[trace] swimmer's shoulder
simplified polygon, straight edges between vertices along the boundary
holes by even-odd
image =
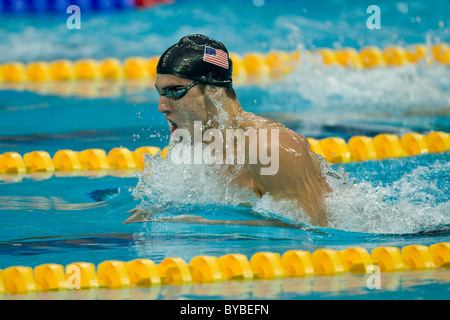
[[[253,113],[244,111],[240,117],[240,125],[242,129],[247,129],[252,128],[256,130],[263,129],[286,128],[281,124],[266,118],[256,115]]]
[[[300,155],[306,155],[310,149],[308,140],[302,135],[294,131],[279,123],[272,120],[261,117],[250,112],[244,112],[242,121],[240,123],[242,129],[246,130],[250,128],[257,130],[262,129],[268,129],[268,138],[270,141],[271,132],[270,130],[276,129],[278,132],[278,142],[277,147],[280,147],[282,152],[286,150],[294,151]],[[267,146],[270,147],[270,144]]]

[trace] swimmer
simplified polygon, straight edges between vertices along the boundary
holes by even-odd
[[[267,154],[278,154],[277,170],[271,174],[262,174],[261,170],[268,165],[259,159],[251,163],[248,161],[251,153],[246,144],[246,162],[241,166],[224,165],[224,172],[233,172],[231,183],[242,188],[249,188],[259,197],[268,194],[276,200],[293,200],[310,216],[312,224],[327,227],[327,212],[324,199],[327,193],[331,191],[322,172],[321,162],[318,156],[312,151],[306,138],[280,124],[243,110],[232,86],[232,63],[225,46],[221,43],[203,35],[196,34],[184,37],[176,44],[167,49],[160,58],[157,67],[156,88],[160,95],[158,111],[163,113],[169,124],[172,140],[181,129],[195,136],[195,123],[202,123],[205,129],[219,129],[222,133],[228,129],[239,129],[245,130],[253,129],[257,132],[267,129],[267,141],[274,141],[270,138],[277,136],[277,144],[265,143]],[[144,221],[144,213],[136,208],[130,211],[133,215],[124,222]],[[236,148],[236,145],[224,145],[224,155],[228,148]]]

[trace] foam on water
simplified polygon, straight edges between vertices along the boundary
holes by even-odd
[[[355,232],[399,234],[415,233],[450,224],[449,184],[441,182],[450,176],[450,162],[437,161],[429,166],[418,166],[410,172],[405,173],[397,180],[387,183],[364,180],[356,182],[348,177],[348,173],[330,168],[325,169],[327,179],[333,190],[326,199],[329,216],[329,228]],[[141,208],[153,215],[199,214],[209,219],[214,219],[214,212],[208,212],[210,206],[225,206],[236,207],[245,204],[251,206],[253,211],[263,218],[283,218],[300,223],[311,224],[309,217],[292,201],[276,201],[268,194],[259,199],[250,191],[233,187],[219,166],[177,164],[159,157],[147,157],[146,161],[149,166],[143,174],[139,174],[139,183],[133,191],[134,196],[142,199]],[[239,215],[238,209],[230,213]],[[231,219],[241,219],[242,217],[231,217]]]
[[[174,163],[169,155],[168,161],[161,157],[145,157],[146,167],[143,173],[138,173],[139,182],[136,187],[132,190],[133,196],[142,199],[141,208],[151,215],[168,213],[179,214],[186,214],[190,207],[198,205],[206,206],[212,204],[216,205],[235,206],[254,201],[254,196],[249,191],[235,188],[228,183],[232,176],[226,176],[219,165],[185,164]]]
[[[296,96],[311,101],[311,112],[326,118],[329,113],[352,112],[364,114],[381,112],[393,115],[415,112],[436,112],[450,105],[450,96],[446,88],[450,87],[447,69],[439,65],[431,66],[421,65],[359,71],[341,67],[329,68],[310,61],[306,62],[287,78],[267,89],[269,97],[276,96],[288,97],[286,103],[297,107]],[[358,181],[351,181],[346,172],[324,167],[324,172],[333,191],[326,199],[329,214],[329,227],[342,230],[369,233],[414,233],[450,223],[450,204],[448,195],[450,162],[437,161],[428,166],[418,166],[411,171],[396,173],[397,167],[386,168],[385,176],[391,176],[388,183],[368,178],[364,180],[365,174],[359,173]],[[237,206],[243,203],[249,204],[253,211],[264,217],[283,217],[297,222],[311,224],[310,218],[292,201],[276,201],[268,194],[259,199],[248,190],[235,189],[230,183],[232,177],[226,177],[220,165],[182,165],[153,158],[146,158],[152,169],[143,174],[133,194],[143,199],[143,206],[153,212],[167,212],[168,208],[178,208],[170,213],[185,213],[189,205],[200,205],[196,209],[209,205]],[[221,125],[229,120],[219,111],[217,120]],[[213,101],[217,108],[221,111],[220,101]],[[292,95],[278,95],[282,92],[287,92]]]
[[[448,68],[438,65],[429,66],[424,64],[361,71],[340,67],[325,67],[311,60],[305,60],[293,74],[267,88],[268,109],[283,105],[297,110],[296,114],[308,120],[308,115],[315,115],[323,120],[340,114],[351,113],[364,115],[381,113],[387,119],[413,113],[421,114],[426,113],[434,114],[447,110],[450,103]],[[450,223],[450,203],[447,195],[449,186],[437,187],[437,182],[449,181],[450,163],[437,161],[429,166],[419,166],[411,172],[402,173],[397,180],[386,182],[369,180],[350,181],[347,173],[326,168],[326,177],[333,190],[326,200],[329,213],[329,227],[352,232],[402,234],[419,232]],[[149,212],[176,214],[189,213],[210,205],[238,206],[244,203],[251,206],[253,211],[263,217],[283,217],[300,223],[311,224],[309,216],[293,201],[276,201],[268,194],[259,199],[248,190],[237,189],[230,184],[232,177],[226,177],[220,165],[184,165],[153,158],[146,158],[151,169],[144,172],[133,194],[143,200],[142,206]],[[221,108],[220,101],[213,101],[218,110],[217,122],[222,125],[229,120]],[[299,97],[310,103],[306,108],[298,102]],[[345,122],[345,117],[337,119],[338,123]],[[392,174],[387,170],[386,175]]]
[[[395,233],[399,234],[412,233],[427,230],[450,223],[450,203],[448,194],[450,186],[448,183],[438,187],[443,178],[448,180],[450,172],[450,163],[437,161],[428,167],[424,166],[419,166],[408,173],[403,174],[399,179],[386,184],[379,182],[362,181],[344,184],[328,179],[333,188],[333,192],[327,199],[327,205],[330,212],[330,227],[350,231],[374,233]]]
[[[438,64],[428,65],[424,62],[416,65],[406,65],[399,67],[356,70],[351,68],[323,66],[317,56],[307,56],[303,58],[302,64],[298,66],[294,72],[278,83],[270,85],[269,100],[274,111],[279,105],[281,109],[303,110],[308,109],[308,114],[319,114],[326,116],[325,112],[333,114],[342,113],[362,114],[366,116],[373,115],[394,116],[430,114],[447,112],[450,104],[450,70],[443,65]],[[301,100],[296,104],[294,95],[300,96]]]

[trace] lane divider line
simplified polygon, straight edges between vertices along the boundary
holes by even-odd
[[[248,52],[244,54],[230,53],[230,57],[233,62],[233,75],[238,83],[244,77],[282,76],[290,73],[305,60],[311,60],[315,63],[327,66],[338,66],[352,68],[359,70],[363,69],[393,67],[424,62],[428,65],[435,63],[446,65],[450,65],[450,45],[446,43],[438,43],[428,47],[423,44],[415,44],[405,48],[398,46],[390,46],[383,49],[373,46],[365,47],[358,50],[351,48],[334,49],[324,48],[313,51],[271,51],[267,53],[253,52]],[[108,80],[112,81],[156,78],[156,66],[160,56],[146,57],[135,56],[120,60],[112,57],[101,60],[86,58],[73,61],[65,59],[50,61],[33,61],[26,64],[18,61],[4,63],[0,65],[0,81],[15,83],[27,81],[37,82],[50,81],[87,80]]]
[[[132,151],[124,147],[114,148],[108,152],[101,149],[87,149],[79,152],[67,149],[58,150],[52,158],[48,152],[40,150],[27,153],[22,157],[18,152],[6,152],[0,155],[0,174],[7,175],[11,174],[22,175],[32,173],[74,172],[116,170],[140,170],[144,168],[144,155],[148,153],[152,156],[159,154],[167,159],[168,148],[161,149],[153,146],[144,146]],[[312,151],[323,156],[328,163],[341,163],[355,161],[379,160],[424,154],[445,152],[450,149],[450,134],[443,132],[431,132],[426,135],[415,133],[407,133],[401,137],[391,134],[379,134],[373,138],[365,136],[354,136],[346,143],[344,139],[337,137],[326,138],[319,140],[312,138],[307,138]]]
[[[338,251],[326,248],[318,249],[311,253],[303,250],[289,250],[282,255],[271,252],[256,252],[250,259],[242,254],[228,254],[218,257],[203,255],[193,257],[189,263],[178,257],[167,257],[158,264],[149,259],[141,258],[126,262],[115,260],[103,261],[96,266],[88,262],[75,262],[64,266],[53,263],[39,265],[34,268],[23,266],[12,266],[0,271],[0,294],[23,294],[35,292],[74,289],[96,289],[100,288],[117,289],[139,286],[147,287],[165,285],[187,285],[193,283],[214,283],[228,281],[249,281],[261,279],[268,280],[298,277],[333,276],[350,272],[360,274],[370,273],[374,265],[382,272],[403,272],[411,270],[450,269],[450,242],[444,242],[428,246],[420,245],[409,245],[402,248],[388,246],[375,248],[370,253],[363,247],[351,247]]]

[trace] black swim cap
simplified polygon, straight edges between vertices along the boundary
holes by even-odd
[[[185,36],[176,44],[172,46],[163,53],[158,62],[157,69],[157,74],[169,74],[197,81],[203,84],[207,84],[224,87],[232,87],[232,62],[225,46],[221,43],[203,35],[199,34]]]

